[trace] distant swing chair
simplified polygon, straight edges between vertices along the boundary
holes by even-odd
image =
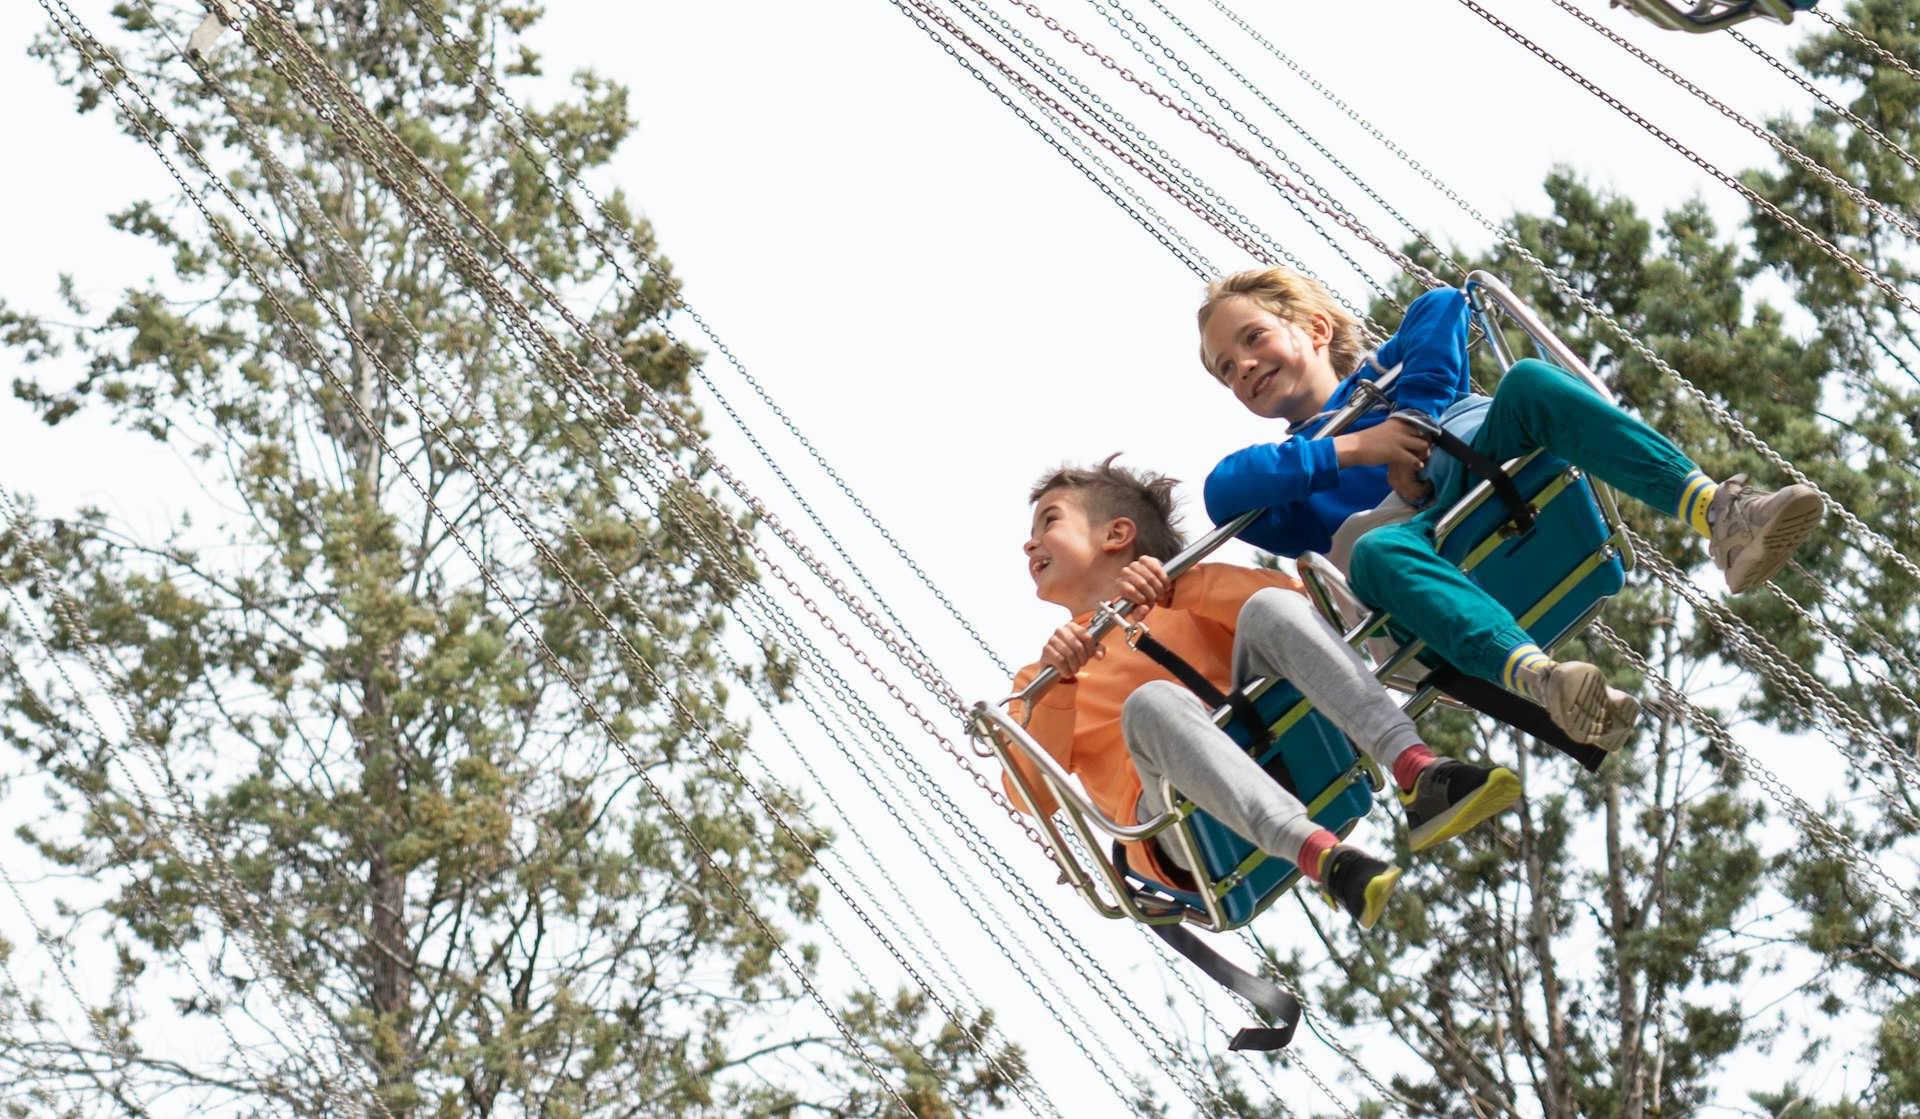
[[[1694,33],[1705,33],[1720,30],[1756,17],[1763,17],[1789,25],[1796,13],[1813,9],[1818,0],[1701,0],[1688,6],[1665,0],[1611,0],[1611,6],[1624,6],[1664,28]]]
[[[988,745],[1028,804],[1042,802],[1016,758],[1027,762],[1061,812],[1040,821],[1064,880],[1106,917],[1145,923],[1217,981],[1254,1003],[1269,1026],[1239,1031],[1231,1049],[1276,1049],[1289,1042],[1301,1011],[1296,999],[1278,986],[1226,962],[1182,925],[1219,933],[1244,926],[1278,900],[1301,876],[1296,865],[1260,851],[1166,784],[1160,792],[1171,810],[1129,827],[1108,818],[1006,708],[1018,700],[1027,711],[1055,679],[1046,671],[1020,694],[972,706],[972,733]],[[1502,464],[1482,463],[1496,478],[1479,482],[1435,527],[1439,550],[1510,610],[1539,645],[1550,651],[1582,629],[1623,585],[1632,558],[1611,492],[1559,458],[1538,451]],[[1344,837],[1369,810],[1385,784],[1377,768],[1285,681],[1269,678],[1245,683],[1216,707],[1214,718],[1236,741],[1251,747],[1263,768],[1305,804],[1314,822]],[[1593,770],[1605,754],[1567,739],[1536,705],[1440,663],[1418,641],[1395,642],[1385,613],[1364,609],[1330,560],[1309,555],[1298,568],[1319,610],[1358,648],[1370,655],[1382,684],[1407,694],[1402,707],[1414,718],[1441,701],[1471,706],[1550,742]],[[1464,285],[1472,313],[1504,372],[1516,362],[1503,329],[1502,316],[1530,338],[1539,358],[1583,380],[1611,402],[1611,390],[1496,277],[1475,271]],[[1159,882],[1126,863],[1121,840],[1169,843],[1202,872],[1189,881]],[[1397,370],[1357,386],[1352,402],[1330,418],[1320,437],[1331,437],[1368,411],[1384,406]],[[1253,510],[1216,529],[1165,565],[1175,579],[1260,516]],[[1125,620],[1133,605],[1122,600],[1102,606],[1089,627],[1097,639],[1118,624],[1137,648],[1146,628]],[[1061,826],[1061,817],[1087,851],[1113,853],[1083,866]]]

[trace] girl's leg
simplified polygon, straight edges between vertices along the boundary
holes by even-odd
[[[1482,426],[1472,442],[1476,449],[1500,462],[1542,447],[1649,506],[1691,520],[1688,514],[1698,511],[1702,527],[1714,485],[1687,456],[1656,430],[1601,397],[1579,379],[1540,360],[1518,361],[1501,380]]]
[[[1437,553],[1432,529],[1445,510],[1436,508],[1405,524],[1376,529],[1361,538],[1355,546],[1351,570],[1352,588],[1362,600],[1391,614],[1398,627],[1420,638],[1441,658],[1463,671],[1496,682],[1545,706],[1557,725],[1576,739],[1611,750],[1623,745],[1638,715],[1638,704],[1628,696],[1606,686],[1604,674],[1594,666],[1578,662],[1555,663],[1535,643],[1504,606]]]
[[[1824,516],[1824,502],[1815,488],[1799,483],[1772,493],[1747,486],[1743,475],[1717,485],[1660,433],[1606,401],[1579,379],[1541,361],[1518,361],[1502,380],[1473,446],[1498,461],[1543,447],[1645,504],[1679,518],[1710,541],[1710,554],[1736,594],[1770,579],[1818,527]]]

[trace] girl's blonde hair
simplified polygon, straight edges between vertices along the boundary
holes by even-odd
[[[1356,371],[1367,348],[1360,321],[1337,304],[1328,289],[1317,280],[1289,268],[1275,267],[1242,271],[1210,282],[1197,316],[1198,329],[1203,333],[1212,315],[1225,303],[1236,298],[1245,298],[1278,317],[1308,330],[1315,315],[1325,315],[1334,326],[1329,355],[1334,371],[1344,378]],[[1201,358],[1203,365],[1208,364],[1203,344]]]

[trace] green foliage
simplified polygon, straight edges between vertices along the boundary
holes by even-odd
[[[376,1083],[383,1115],[518,1114],[776,1114],[765,1085],[835,1114],[885,1114],[891,1098],[838,1037],[812,1078],[787,1075],[784,1055],[817,1049],[774,948],[818,913],[809,867],[825,834],[790,835],[739,809],[746,790],[722,760],[747,748],[721,714],[720,619],[753,570],[723,508],[693,482],[642,480],[598,419],[648,411],[638,388],[608,377],[601,415],[558,392],[396,202],[274,70],[231,36],[208,57],[205,83],[173,51],[202,13],[118,7],[127,69],[159,99],[179,141],[201,149],[325,292],[319,303],[241,221],[206,229],[180,198],[136,202],[109,219],[116,230],[169,251],[173,275],[132,289],[96,316],[60,281],[73,328],[0,307],[0,339],[42,371],[14,388],[51,425],[90,408],[209,463],[229,518],[145,542],[96,514],[0,541],[0,579],[52,601],[29,562],[35,549],[79,603],[77,615],[48,614],[53,648],[70,654],[90,639],[116,667],[168,779],[205,822],[194,843],[157,819],[73,698],[31,683],[47,665],[19,665],[0,687],[5,740],[49,774],[54,813],[19,829],[48,862],[100,884],[104,903],[72,902],[122,961],[114,1009],[129,1076],[149,1090],[315,1115],[335,1108],[323,1067],[296,1040],[201,1073],[139,1050],[141,1009],[181,953],[207,964],[212,989],[176,1008],[186,1019],[275,1018],[274,999],[307,990]],[[546,283],[566,294],[595,286],[593,329],[697,429],[688,381],[697,359],[661,333],[665,272],[601,300],[611,272],[489,109],[476,64],[498,81],[539,71],[521,38],[539,11],[493,1],[352,4],[319,0],[297,12],[307,41]],[[952,1115],[959,1101],[1002,1102],[1024,1070],[1017,1050],[995,1050],[991,1016],[942,1025],[910,997],[886,1008],[863,996],[849,1011],[855,1033],[918,1116]],[[601,167],[634,128],[624,89],[591,74],[535,121],[576,167]],[[68,42],[50,32],[33,46],[89,112],[112,102]],[[484,461],[553,552],[541,557],[459,460]],[[71,1075],[86,1113],[134,1112],[138,1100]],[[219,962],[265,944],[284,954],[265,983]],[[436,41],[420,21],[439,19],[481,42],[480,53]],[[652,233],[615,195],[610,208],[646,253]],[[687,477],[701,478],[698,461],[663,428],[657,434]],[[674,799],[678,823],[635,781],[635,765]],[[6,616],[10,649],[34,648],[23,617]],[[10,1026],[38,1020],[7,990]],[[767,675],[789,671],[769,648]]]

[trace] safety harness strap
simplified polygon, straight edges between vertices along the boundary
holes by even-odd
[[[1245,970],[1227,960],[1182,924],[1155,924],[1148,926],[1166,943],[1224,988],[1243,998],[1255,1008],[1265,1026],[1243,1027],[1229,1041],[1229,1050],[1269,1051],[1285,1047],[1291,1040],[1302,1014],[1301,1004],[1289,991],[1272,981]],[[1123,877],[1130,872],[1124,847],[1116,841],[1112,849],[1113,861]],[[1136,904],[1148,909],[1165,903],[1134,887],[1129,892]]]
[[[1442,662],[1423,681],[1465,704],[1553,747],[1574,760],[1589,772],[1596,772],[1608,754],[1596,746],[1574,740],[1553,722],[1546,709],[1489,681],[1465,673],[1452,665]]]
[[[1452,457],[1479,479],[1491,485],[1509,514],[1509,519],[1519,532],[1531,531],[1538,510],[1525,496],[1499,462],[1473,448],[1468,442],[1441,426],[1438,421],[1422,413],[1411,411],[1396,411],[1393,418],[1412,423],[1431,439],[1436,448]]]
[[[1217,983],[1250,1002],[1269,1025],[1244,1027],[1237,1031],[1229,1043],[1229,1051],[1270,1051],[1285,1047],[1293,1036],[1302,1013],[1301,1005],[1292,994],[1272,981],[1246,971],[1227,960],[1182,925],[1158,924],[1151,927],[1168,945],[1192,962]]]
[[[1211,707],[1230,706],[1249,734],[1248,749],[1256,753],[1272,742],[1271,732],[1252,701],[1238,688],[1224,694],[1188,662],[1142,628],[1133,639],[1134,647],[1163,667]]]

